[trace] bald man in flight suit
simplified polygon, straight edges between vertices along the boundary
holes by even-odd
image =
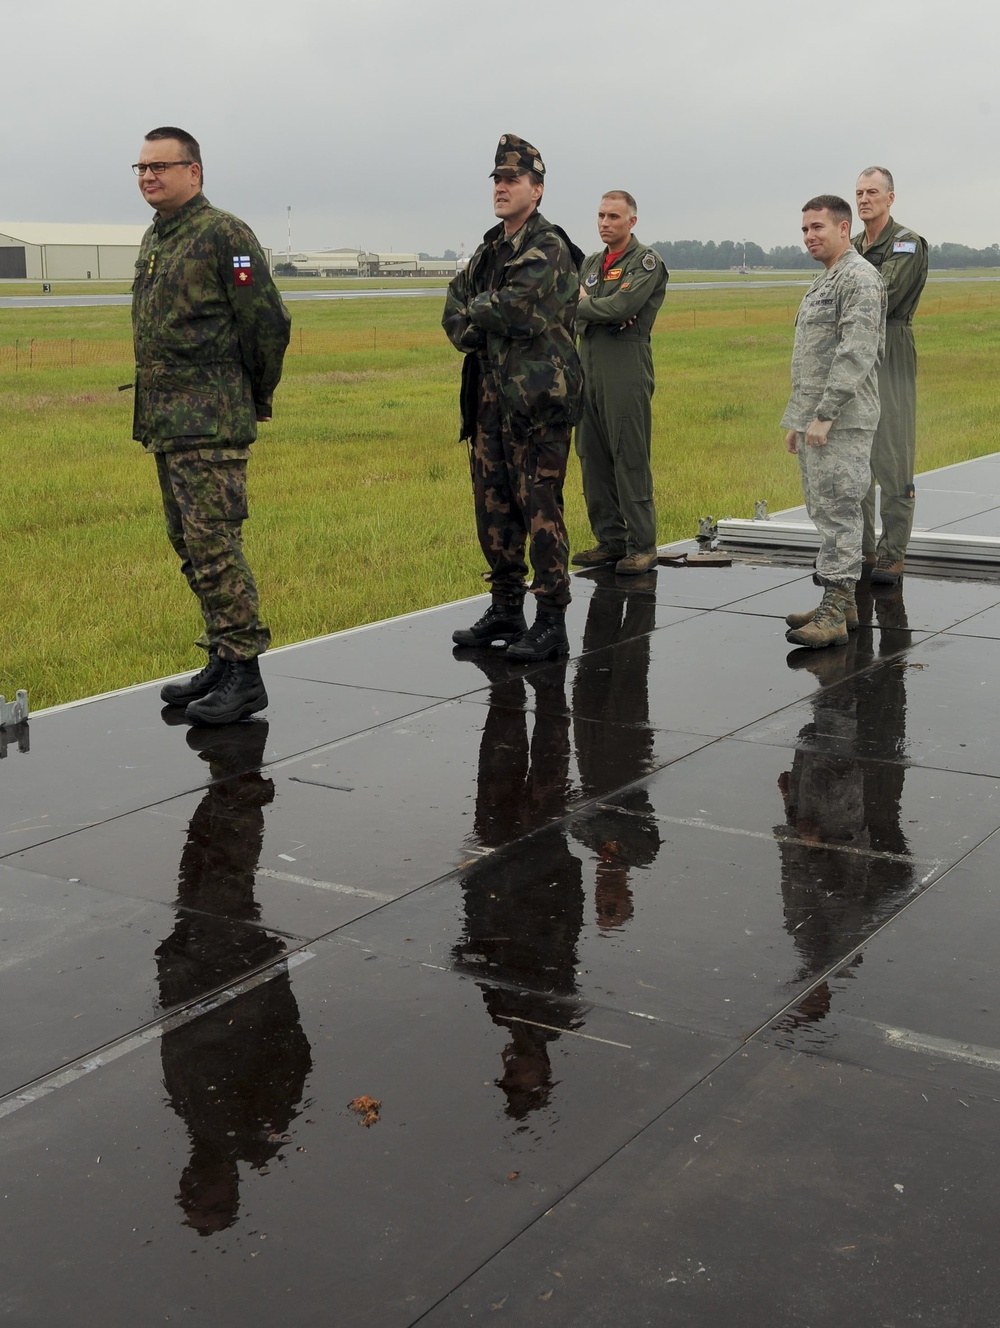
[[[888,303],[885,356],[877,372],[882,414],[874,437],[871,458],[872,483],[862,506],[864,521],[864,555],[874,584],[895,585],[902,575],[915,511],[916,388],[917,356],[911,323],[928,275],[928,241],[894,220],[889,211],[895,198],[893,177],[886,167],[873,166],[862,171],[856,186],[857,209],[865,229],[852,240],[857,251],[878,269],[886,286]],[[882,532],[876,547],[875,530],[876,482],[880,491],[879,505]]]
[[[580,354],[584,369],[583,412],[576,429],[576,447],[580,460],[589,520],[598,544],[572,557],[573,565],[591,568],[613,563],[618,574],[635,576],[657,565],[657,526],[651,466],[651,400],[655,384],[649,334],[663,300],[669,275],[659,255],[639,242],[631,232],[637,220],[635,198],[625,190],[611,190],[601,198],[597,226],[606,248],[589,256],[581,269],[581,297],[577,312]]]

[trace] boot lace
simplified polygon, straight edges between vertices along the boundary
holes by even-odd
[[[226,671],[224,676],[215,690],[222,696],[228,696],[238,687],[241,676],[237,661],[228,661],[223,661],[223,666]]]
[[[207,681],[218,672],[223,662],[212,656],[197,674],[194,675],[189,685],[194,686],[202,684]]]
[[[496,621],[516,618],[519,611],[519,606],[514,604],[508,604],[492,603],[486,610],[482,617],[474,624],[473,630],[491,627]]]
[[[825,590],[823,598],[814,616],[813,622],[817,625],[835,621],[844,615],[845,608],[844,593],[838,588],[829,587]]]

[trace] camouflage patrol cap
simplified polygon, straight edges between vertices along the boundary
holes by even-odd
[[[495,165],[490,177],[500,174],[507,175],[517,175],[531,171],[541,177],[545,176],[545,166],[536,148],[526,141],[513,134],[505,134],[500,137],[495,156]]]

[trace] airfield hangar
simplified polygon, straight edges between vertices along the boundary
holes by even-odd
[[[0,220],[0,278],[26,278],[44,281],[57,279],[130,280],[134,277],[134,267],[146,225],[6,222]]]
[[[398,276],[454,276],[457,268],[455,259],[422,258],[416,253],[372,252],[350,248],[340,248],[331,250],[275,254],[274,261],[285,275],[375,277]]]
[[[24,278],[42,281],[63,280],[133,280],[141,240],[147,224],[94,224],[7,222],[0,220],[0,279]],[[270,249],[263,251],[270,264]]]

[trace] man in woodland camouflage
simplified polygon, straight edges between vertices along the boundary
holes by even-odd
[[[808,251],[826,269],[808,289],[797,313],[792,364],[792,392],[782,420],[787,451],[798,455],[807,510],[821,535],[816,575],[825,592],[817,609],[788,615],[787,641],[812,648],[847,644],[848,632],[859,625],[854,591],[862,568],[862,500],[869,487],[872,437],[880,416],[876,370],[885,349],[886,289],[876,270],[850,245],[851,207],[844,199],[826,194],[810,200],[803,208],[802,231]]]
[[[569,653],[564,614],[570,599],[568,568],[569,545],[563,512],[563,489],[572,427],[581,398],[582,374],[573,338],[582,253],[537,210],[544,188],[545,167],[536,148],[513,134],[501,136],[492,173],[494,211],[501,223],[489,231],[466,268],[453,279],[448,290],[442,323],[451,341],[464,355],[461,398],[462,438],[471,439],[471,466],[478,539],[488,564],[492,598],[490,609],[472,627],[453,633],[458,646],[506,645],[508,658],[521,661],[544,660]],[[530,549],[537,617],[529,630],[523,612],[526,542]]]
[[[892,174],[884,167],[871,167],[862,172],[856,187],[857,209],[865,229],[852,240],[855,248],[880,272],[887,290],[886,354],[877,374],[881,413],[872,448],[870,489],[863,502],[865,560],[872,563],[871,582],[896,585],[902,573],[915,510],[916,388],[917,357],[911,322],[928,275],[928,248],[926,240],[894,220],[889,212],[895,197]],[[876,482],[880,492],[881,536],[875,544],[875,504]]]
[[[199,143],[180,128],[162,127],[147,134],[135,167],[142,195],[158,214],[141,243],[133,291],[132,315],[136,363],[134,436],[155,457],[169,537],[204,617],[204,632],[198,642],[208,653],[208,663],[191,680],[165,684],[160,695],[169,706],[185,707],[186,717],[198,724],[228,724],[263,709],[268,702],[257,659],[270,643],[270,632],[260,618],[256,585],[242,548],[242,522],[247,516],[246,477],[249,450],[259,423],[271,419],[272,394],[279,381],[291,323],[254,235],[242,221],[211,206],[202,193],[202,164]]]

